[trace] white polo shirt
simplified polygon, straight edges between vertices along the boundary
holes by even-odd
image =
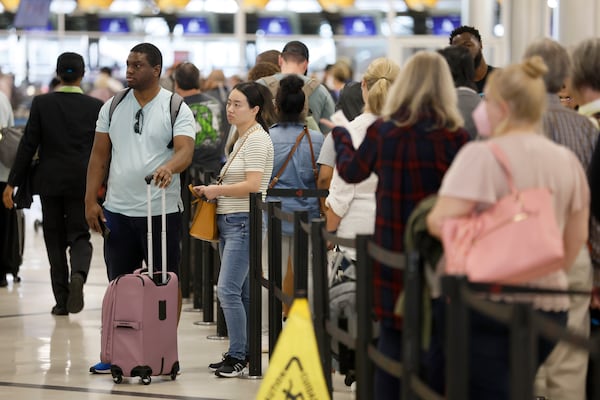
[[[131,89],[115,109],[109,126],[109,110],[112,99],[108,100],[101,109],[96,124],[96,132],[108,132],[112,146],[108,185],[104,207],[109,211],[135,217],[147,216],[147,201],[145,176],[151,174],[173,156],[174,150],[167,147],[173,136],[185,135],[195,139],[195,122],[192,112],[186,104],[182,103],[172,130],[171,125],[170,104],[171,92],[162,87],[158,95],[143,107],[139,123],[141,133],[135,133],[136,114],[141,108]],[[173,213],[183,209],[180,193],[180,181],[179,174],[174,174],[173,179],[166,192],[166,213]],[[159,215],[161,211],[160,191],[152,182],[152,215]]]

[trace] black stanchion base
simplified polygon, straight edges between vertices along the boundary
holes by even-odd
[[[262,379],[263,377],[262,375],[254,376],[249,375],[245,374],[238,376],[239,379],[256,380]]]
[[[228,336],[210,335],[208,335],[207,338],[209,340],[214,340],[219,341],[228,340]]]
[[[209,326],[217,325],[216,324],[216,322],[212,321],[197,321],[193,322],[194,325]]]

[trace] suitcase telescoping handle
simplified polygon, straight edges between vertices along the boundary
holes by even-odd
[[[154,280],[153,246],[152,243],[152,219],[151,184],[154,175],[150,174],[144,178],[147,185],[147,236],[148,258],[148,272],[150,277]],[[162,205],[161,222],[161,249],[162,283],[166,285],[167,279],[167,257],[166,234],[166,188],[161,190],[161,201]]]

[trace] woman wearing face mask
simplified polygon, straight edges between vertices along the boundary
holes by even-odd
[[[571,266],[586,240],[588,232],[589,192],[586,176],[577,158],[570,150],[551,141],[542,134],[541,118],[545,108],[546,94],[542,75],[548,70],[540,57],[533,57],[521,63],[493,72],[485,87],[485,98],[472,114],[480,136],[489,137],[488,141],[470,143],[463,147],[444,177],[437,202],[427,219],[430,234],[439,237],[445,218],[466,216],[489,207],[509,192],[505,175],[489,147],[489,143],[495,143],[508,158],[515,184],[518,189],[545,187],[552,191],[556,218],[563,235],[565,255],[563,269],[526,283],[527,286],[567,290],[566,270]],[[470,360],[469,399],[509,399],[509,332],[507,327],[472,310],[470,317]],[[537,311],[565,326],[569,301],[568,296],[530,295],[498,298],[500,302],[523,301],[531,302]],[[538,343],[538,367],[552,350],[554,343],[540,339]]]

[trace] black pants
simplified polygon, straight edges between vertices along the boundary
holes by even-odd
[[[104,257],[107,268],[108,281],[112,281],[120,275],[132,273],[138,268],[142,268],[142,262],[148,262],[147,217],[131,217],[109,211],[105,209],[104,214],[106,218],[106,226],[110,229],[110,233],[104,241]],[[181,256],[182,217],[180,212],[166,214],[167,270],[179,276],[179,267]],[[152,229],[153,233],[152,242],[153,267],[156,271],[160,271],[162,267],[161,238],[162,229],[161,222],[161,215],[152,216]]]
[[[472,309],[469,313],[469,366],[470,370],[469,383],[469,399],[504,400],[509,400],[510,336],[509,327]],[[428,384],[440,394],[444,394],[446,360],[444,347],[446,311],[444,300],[437,299],[432,302],[432,310],[434,328],[429,350],[426,361]],[[538,367],[543,363],[557,343],[538,336],[538,357],[536,365]],[[535,310],[539,313],[565,327],[568,316],[568,312],[554,312]]]
[[[17,214],[16,209],[6,209],[4,205],[0,205],[0,280],[5,278],[6,274],[11,273],[16,276],[22,261],[22,255],[20,239],[20,233],[18,229]],[[0,193],[3,192],[7,182],[0,182]]]
[[[374,399],[381,400],[396,400],[401,398],[401,380],[391,375],[379,368],[375,366],[374,377]],[[378,343],[377,347],[379,351],[396,361],[402,362],[402,332],[394,328],[386,326],[382,323],[380,329]]]
[[[85,217],[84,197],[50,196],[41,196],[43,223],[43,231],[50,267],[52,288],[57,305],[66,306],[69,290],[69,277],[76,273],[81,273],[85,280],[89,271],[93,249],[90,240],[90,233]],[[70,274],[69,271],[69,263],[67,259],[67,248],[70,256]]]

